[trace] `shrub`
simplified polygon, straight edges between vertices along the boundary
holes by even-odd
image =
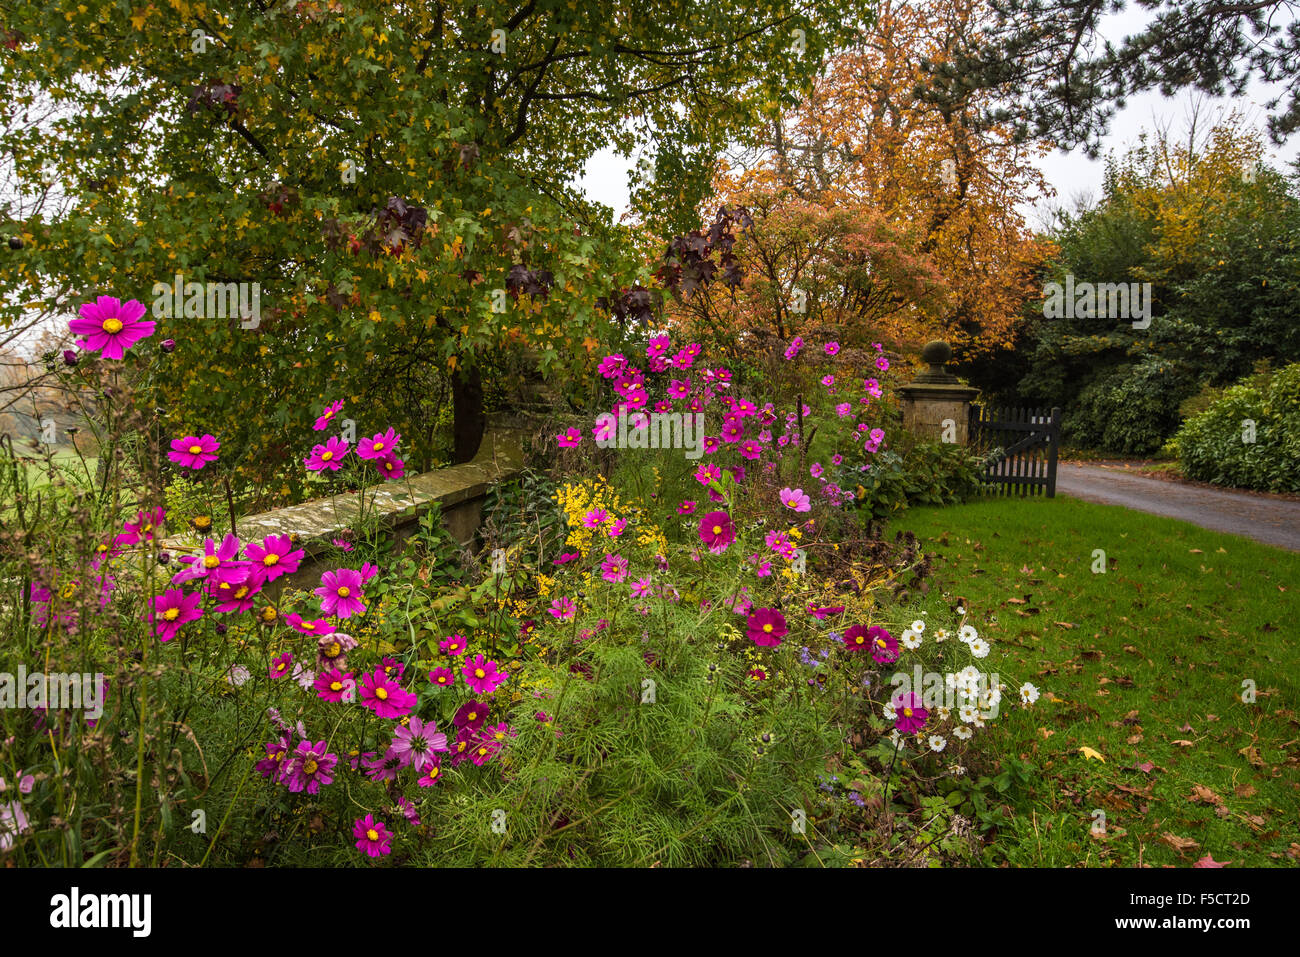
[[[1300,491],[1300,363],[1288,365],[1274,374],[1259,373],[1224,391],[1206,410],[1188,419],[1170,442],[1167,449],[1177,457],[1185,474],[1190,478],[1222,485],[1271,491]]]
[[[1063,422],[1063,439],[1073,445],[1129,455],[1149,455],[1157,452],[1179,424],[1178,402],[1195,388],[1195,384],[1173,364],[1157,359],[1151,359],[1140,364],[1122,367],[1094,381],[1080,393],[1076,407],[1068,410]]]

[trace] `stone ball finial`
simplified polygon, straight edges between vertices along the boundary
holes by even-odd
[[[931,366],[940,368],[952,358],[952,347],[944,340],[934,340],[927,343],[921,351],[921,358]]]

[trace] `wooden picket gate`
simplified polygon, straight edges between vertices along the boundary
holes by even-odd
[[[1018,408],[1002,409],[985,409],[972,406],[970,424],[971,443],[975,449],[989,455],[984,481],[986,493],[998,495],[1044,495],[1054,497],[1055,491],[1061,420],[1061,409],[1055,407],[1050,410]]]

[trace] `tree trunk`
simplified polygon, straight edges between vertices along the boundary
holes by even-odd
[[[480,373],[476,367],[469,367],[452,377],[453,425],[453,453],[454,465],[470,461],[478,451],[486,425],[483,388]]]

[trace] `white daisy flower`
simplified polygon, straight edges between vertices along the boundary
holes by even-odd
[[[940,628],[934,632],[934,640],[937,642],[941,642],[945,640],[950,636],[946,629]]]
[[[897,719],[896,710],[892,703],[888,702],[882,705],[882,716],[887,720],[891,721]]]
[[[956,614],[959,616],[965,615],[966,611],[963,605],[958,605],[956,609]]]
[[[946,745],[946,740],[941,736],[936,734],[929,737],[928,741],[930,749],[936,753],[942,751]]]
[[[962,740],[969,740],[973,735],[973,731],[965,725],[956,727],[953,731],[954,736]]]
[[[982,639],[977,638],[972,640],[969,644],[971,652],[976,658],[984,658],[989,654],[990,648],[989,644]]]
[[[888,737],[895,749],[902,747],[902,739],[897,729],[893,729],[890,733]]]
[[[981,671],[972,665],[961,670],[957,675],[959,682],[967,686],[977,685],[983,676]]]
[[[1034,704],[1039,697],[1040,692],[1032,683],[1026,682],[1019,690],[1020,697],[1023,704],[1028,705]]]
[[[974,722],[978,716],[978,710],[974,704],[964,704],[960,706],[959,715],[961,721],[968,724]]]
[[[976,708],[972,719],[969,723],[975,728],[984,728],[986,715],[977,709]]]
[[[981,706],[986,710],[990,710],[996,708],[1000,703],[1002,695],[1000,690],[996,688],[992,688],[985,693],[981,700]]]
[[[966,768],[959,764],[954,764],[949,767],[949,769],[954,775],[961,776],[966,774]]]
[[[900,637],[901,644],[910,651],[920,647],[922,642],[919,632],[909,629],[902,633]]]
[[[970,625],[963,625],[959,631],[959,637],[961,641],[967,643],[978,638],[978,633],[974,627]]]
[[[920,619],[914,620],[910,629],[919,634],[925,631],[926,624],[923,620]]]
[[[940,723],[945,722],[950,718],[951,712],[949,708],[941,706],[936,709],[937,718]]]
[[[945,687],[950,691],[956,690],[960,678],[954,673],[945,674]]]

